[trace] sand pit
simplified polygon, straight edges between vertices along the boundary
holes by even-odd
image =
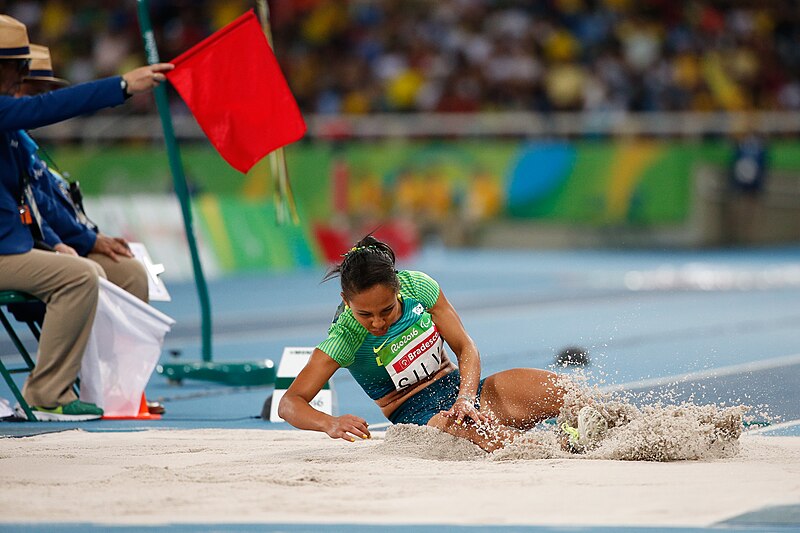
[[[430,430],[405,426],[375,433],[374,439],[352,443],[332,440],[323,434],[290,430],[158,430],[110,433],[72,431],[15,439],[0,439],[2,521],[8,522],[183,523],[398,523],[706,526],[768,505],[795,504],[800,500],[800,438],[742,435],[736,455],[720,459],[664,462],[623,461],[577,456],[537,459],[486,456],[470,444]],[[22,502],[36,502],[33,514]]]

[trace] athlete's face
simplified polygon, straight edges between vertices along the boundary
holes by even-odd
[[[401,317],[402,307],[397,294],[393,288],[386,285],[378,284],[353,296],[349,301],[342,295],[345,302],[351,309],[354,317],[362,325],[373,335],[378,336],[385,335],[389,327]]]

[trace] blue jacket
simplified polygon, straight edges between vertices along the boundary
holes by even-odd
[[[44,239],[48,245],[53,246],[62,242],[74,248],[78,254],[85,257],[92,250],[97,238],[97,234],[78,220],[72,203],[60,183],[61,179],[37,155],[38,146],[25,131],[21,131],[17,133],[21,141],[20,149],[28,155],[28,172],[35,198],[41,217],[41,227]]]
[[[8,96],[0,96],[0,255],[20,254],[30,251],[34,243],[29,230],[22,222],[18,210],[20,196],[19,177],[29,163],[29,155],[24,149],[24,141],[20,138],[18,130],[31,129],[59,122],[77,116],[124,103],[124,95],[120,85],[121,77],[113,77],[69,87],[32,97],[15,98]]]

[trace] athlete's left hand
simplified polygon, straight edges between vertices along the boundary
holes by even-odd
[[[482,422],[487,422],[491,419],[485,414],[480,412],[467,398],[459,397],[449,410],[440,412],[445,416],[454,419],[456,424],[462,424],[465,418],[477,423]]]

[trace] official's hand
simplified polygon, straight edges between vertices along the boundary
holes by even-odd
[[[92,252],[106,255],[116,262],[120,262],[118,256],[129,257],[133,257],[133,255],[129,248],[125,239],[121,238],[112,238],[102,233],[98,233]]]
[[[62,254],[75,256],[79,256],[76,250],[70,246],[63,243],[58,243],[53,247],[56,252]]]
[[[164,73],[174,69],[174,65],[169,63],[160,63],[141,67],[128,72],[122,76],[127,83],[127,93],[134,94],[147,91],[157,86],[166,79]]]
[[[450,409],[441,413],[449,418],[453,418],[456,424],[461,424],[465,419],[469,419],[476,423],[481,422],[487,422],[491,419],[486,414],[482,413],[475,407],[474,403],[463,397],[459,397]]]
[[[367,439],[371,438],[367,422],[363,419],[354,415],[347,414],[337,417],[333,417],[331,425],[325,432],[332,438],[337,439],[341,439],[353,442],[357,439]]]

